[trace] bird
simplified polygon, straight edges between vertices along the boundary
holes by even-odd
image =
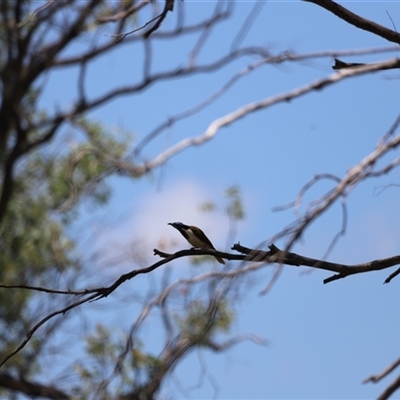
[[[190,226],[186,225],[180,222],[167,223],[172,226],[179,231],[182,235],[193,247],[203,249],[209,249],[216,250],[211,242],[204,233],[201,229],[195,226]],[[225,262],[222,258],[218,256],[214,256],[220,264],[225,264]]]

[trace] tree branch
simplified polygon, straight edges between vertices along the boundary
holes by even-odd
[[[377,35],[387,40],[395,43],[400,44],[400,36],[397,32],[387,28],[374,22],[367,19],[363,18],[331,0],[303,0],[315,4],[329,11],[350,24],[356,27],[367,31]]]
[[[378,400],[386,400],[396,391],[400,388],[400,374],[384,391],[377,399]]]
[[[239,244],[234,244],[233,249],[250,256],[252,261],[261,262],[275,263],[296,266],[305,266],[330,271],[337,272],[338,274],[328,278],[323,281],[325,284],[354,274],[374,271],[378,271],[400,264],[400,255],[384,259],[371,261],[366,263],[350,265],[327,262],[327,261],[310,258],[286,251],[282,251],[273,244],[269,245],[270,251],[267,252],[255,249],[251,249],[244,247]]]
[[[268,346],[268,341],[261,337],[257,336],[253,334],[241,334],[230,339],[222,343],[217,343],[211,340],[206,341],[206,346],[210,349],[216,352],[220,352],[225,351],[241,342],[249,340],[254,342],[259,345]]]
[[[184,119],[196,113],[205,108],[225,93],[235,84],[241,79],[247,76],[261,67],[267,65],[281,64],[287,62],[300,62],[308,60],[326,57],[332,57],[358,55],[373,54],[384,52],[397,52],[400,50],[398,46],[386,46],[388,47],[362,49],[356,50],[332,51],[324,51],[301,54],[286,51],[282,54],[270,55],[267,49],[259,48],[248,49],[249,54],[251,52],[255,55],[261,56],[262,58],[250,64],[229,78],[224,84],[208,97],[196,105],[170,117],[155,128],[140,141],[133,152],[134,156],[138,156],[142,152],[143,148],[164,131],[170,128],[179,121]]]
[[[116,22],[122,19],[125,19],[131,15],[137,13],[140,9],[149,4],[149,0],[141,0],[139,3],[135,3],[128,8],[124,10],[120,10],[120,6],[121,5],[117,4],[117,9],[114,15],[110,16],[102,16],[98,18],[97,18],[96,22],[99,24],[103,24],[109,22]]]
[[[335,280],[359,273],[382,270],[392,266],[400,264],[400,256],[395,256],[390,258],[379,260],[375,260],[367,263],[352,265],[339,264],[306,257],[286,251],[282,251],[273,244],[269,245],[270,251],[266,252],[260,250],[247,248],[238,244],[236,244],[231,248],[246,255],[241,255],[226,253],[213,250],[192,249],[180,251],[174,254],[168,254],[155,249],[154,253],[165,258],[148,267],[134,270],[121,276],[110,286],[101,288],[87,289],[82,292],[72,291],[60,291],[48,289],[39,289],[34,287],[24,286],[19,286],[24,289],[37,290],[61,294],[68,294],[75,295],[80,294],[91,295],[67,306],[48,315],[37,323],[27,334],[25,339],[18,348],[4,358],[0,363],[0,367],[9,359],[23,348],[29,341],[35,332],[46,322],[55,316],[63,314],[72,309],[86,303],[96,301],[107,296],[117,289],[120,285],[140,274],[148,273],[175,259],[191,255],[217,255],[232,260],[251,261],[250,268],[232,271],[215,273],[210,273],[200,277],[203,279],[208,278],[212,275],[228,277],[236,277],[240,274],[246,273],[251,269],[257,269],[252,265],[255,263],[275,263],[296,266],[306,266],[331,271],[338,272],[338,274],[324,280],[324,284]],[[176,284],[171,285],[162,292],[162,296],[156,302],[162,301],[175,285],[181,282],[179,280]],[[152,306],[151,304],[147,308],[148,312]]]
[[[7,373],[0,373],[0,387],[24,394],[30,397],[38,397],[51,399],[58,400],[68,400],[72,398],[64,392],[52,386],[47,386],[33,381],[31,382],[21,378],[20,379],[16,379]]]
[[[118,30],[116,34],[109,34],[113,39],[108,42],[76,56],[70,56],[54,61],[51,67],[62,67],[66,65],[72,65],[79,64],[80,62],[89,60],[101,55],[117,44],[115,40],[120,34],[124,35],[126,33],[123,33]],[[192,33],[205,29],[208,25],[216,23],[228,17],[228,13],[222,13],[220,14],[191,25],[180,27],[170,31],[158,32],[154,32],[152,35],[153,38],[162,39],[168,39],[180,35]],[[122,44],[126,44],[142,40],[141,36],[131,36],[122,42]],[[144,3],[149,3],[145,0]]]
[[[363,382],[364,384],[369,382],[376,383],[378,382],[389,374],[400,365],[400,358],[388,366],[385,370],[380,373],[376,375],[373,375],[363,380]]]
[[[152,160],[146,163],[146,169],[150,170],[166,162],[166,161],[189,147],[200,145],[215,137],[219,130],[253,113],[267,108],[279,103],[286,102],[304,95],[310,92],[323,89],[328,86],[350,77],[378,71],[389,68],[396,68],[400,67],[400,59],[396,58],[395,59],[384,61],[383,62],[349,69],[340,70],[336,73],[307,85],[279,95],[256,102],[248,104],[232,112],[213,121],[208,127],[204,133],[196,137],[186,138],[162,152]]]
[[[158,17],[156,23],[142,36],[146,39],[154,32],[158,29],[166,17],[166,16],[169,11],[173,12],[174,2],[176,0],[165,0],[165,3],[164,8],[162,12]]]

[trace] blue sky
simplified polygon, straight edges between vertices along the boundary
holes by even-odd
[[[292,210],[274,212],[273,208],[293,201],[304,184],[318,173],[331,173],[341,177],[373,150],[379,139],[389,128],[399,113],[399,71],[386,71],[341,82],[325,89],[253,114],[223,129],[209,143],[182,152],[140,182],[114,178],[110,181],[114,195],[106,210],[99,210],[96,219],[83,220],[86,229],[100,232],[91,243],[94,249],[106,249],[95,280],[103,284],[132,268],[129,249],[139,247],[142,267],[156,262],[151,250],[163,243],[171,252],[186,247],[185,241],[166,223],[178,220],[202,227],[218,248],[224,249],[229,226],[223,211],[225,187],[239,185],[247,217],[239,226],[236,240],[251,248],[273,236],[296,218]],[[387,285],[381,285],[392,270],[353,276],[323,286],[322,280],[332,274],[305,268],[286,267],[270,293],[265,296],[258,295],[273,274],[274,266],[268,266],[256,275],[241,298],[231,334],[251,332],[269,340],[267,348],[246,341],[226,353],[216,355],[206,351],[192,354],[176,367],[174,378],[162,389],[161,398],[207,398],[214,397],[231,399],[374,398],[395,378],[390,376],[378,384],[360,384],[363,379],[382,370],[399,356],[398,278]],[[262,44],[275,54],[287,49],[299,53],[327,50],[349,50],[388,46],[389,42],[351,26],[315,5],[303,2],[267,1],[244,41],[245,45]],[[389,187],[378,195],[378,187],[399,181],[399,171],[394,171],[390,176],[365,182],[348,197],[348,223],[346,233],[330,254],[327,260],[352,264],[393,256],[400,253],[399,187]],[[123,97],[95,110],[90,116],[108,125],[133,132],[139,140],[166,119],[195,105],[220,87],[232,75],[250,63],[250,59],[242,59],[215,73],[158,83],[138,95]],[[185,138],[202,134],[214,120],[248,103],[288,91],[333,73],[331,58],[322,58],[306,62],[266,66],[248,75],[208,108],[165,131],[143,151],[143,158],[151,159],[168,147]],[[132,84],[141,77],[142,49],[139,44],[123,44],[106,57],[88,66],[88,97],[104,93],[110,86]],[[341,227],[341,208],[337,203],[311,227],[293,250],[308,257],[323,257],[332,239]],[[212,33],[199,57],[200,64],[216,57],[229,46],[238,27],[255,3],[237,1],[234,17]],[[392,29],[388,13],[400,30],[400,2],[343,2],[343,6]],[[193,40],[189,35],[180,42],[154,41],[154,71],[178,65],[187,59]],[[74,77],[74,70],[61,69],[48,81],[46,103],[53,105],[69,105],[77,87],[70,84]],[[189,21],[208,13],[214,3],[185,0],[184,5]],[[170,265],[177,279],[203,272],[179,260]],[[398,57],[398,52],[341,58],[349,62],[369,62]],[[120,322],[122,328],[136,306],[123,308],[120,315],[110,312],[108,323]],[[321,182],[308,192],[303,207],[321,195],[331,186]],[[125,294],[154,278],[142,277],[126,284]],[[215,212],[204,214],[197,207],[205,201],[213,201],[218,207]],[[211,378],[195,389],[203,361]],[[156,348],[158,333],[149,329],[144,333]],[[163,24],[162,29],[173,28],[173,14]],[[98,319],[99,305],[93,305],[93,319]],[[183,393],[178,389],[177,380],[187,389]],[[155,281],[162,273],[155,271]]]

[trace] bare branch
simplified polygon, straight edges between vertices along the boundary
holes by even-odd
[[[101,55],[113,47],[117,45],[115,39],[122,33],[118,27],[115,34],[108,35],[115,38],[104,44],[76,56],[71,56],[56,60],[55,59],[51,67],[61,67],[67,65],[71,65],[78,64],[82,61],[92,59]],[[225,12],[191,25],[185,26],[178,26],[175,30],[160,32],[157,31],[152,34],[152,38],[163,39],[169,39],[180,35],[192,33],[204,30],[209,24],[215,24],[227,18],[229,14]],[[141,36],[130,36],[123,41],[121,45],[143,40]]]
[[[265,346],[269,344],[268,340],[253,334],[242,334],[234,337],[222,343],[217,343],[210,340],[206,344],[208,348],[216,352],[220,352],[225,351],[230,348],[244,341],[252,341],[257,344]]]
[[[143,25],[138,28],[135,28],[135,29],[128,32],[121,33],[109,35],[110,36],[114,38],[117,43],[120,42],[126,38],[127,36],[132,34],[138,31],[143,29],[150,24],[155,21],[160,19],[163,14],[163,13],[160,14],[153,18],[148,21]]]
[[[254,4],[253,8],[252,9],[243,23],[239,31],[233,40],[231,46],[231,51],[233,51],[238,48],[253,24],[258,15],[260,15],[262,9],[265,4],[266,3],[262,0],[257,0]]]
[[[172,157],[183,151],[189,147],[201,145],[214,137],[222,127],[226,127],[242,118],[243,118],[254,112],[262,110],[282,102],[287,102],[291,100],[302,96],[310,92],[323,89],[325,87],[333,84],[345,79],[352,77],[382,70],[389,67],[394,68],[400,67],[400,59],[394,59],[352,69],[345,69],[333,74],[326,78],[320,79],[312,83],[280,95],[257,102],[252,103],[242,107],[212,122],[206,130],[204,134],[195,137],[183,139],[182,141],[164,151],[152,160],[146,163],[146,169],[152,169],[164,163]]]
[[[169,11],[173,12],[174,4],[175,0],[165,0],[165,4],[164,8],[162,12],[159,16],[157,22],[142,36],[146,39],[147,38],[160,27],[161,23],[163,22],[166,17],[166,16]]]
[[[125,395],[125,398],[136,398],[139,393],[147,398],[151,397],[158,389],[164,376],[171,371],[179,360],[186,354],[197,347],[202,346],[207,342],[207,339],[215,327],[222,301],[227,292],[227,288],[221,287],[215,291],[212,297],[208,302],[208,305],[202,316],[204,320],[200,329],[188,332],[183,331],[177,334],[175,338],[165,343],[165,345],[157,359],[157,365],[147,381],[130,393]],[[134,326],[137,328],[140,324],[139,321],[143,321],[143,311]],[[126,348],[121,355],[122,360],[127,353]],[[148,305],[143,309],[148,313]]]
[[[6,356],[0,363],[0,368],[12,357],[16,354],[23,349],[30,340],[35,332],[50,319],[58,315],[64,314],[68,311],[81,305],[88,302],[92,301],[98,297],[97,293],[92,295],[81,300],[54,312],[48,315],[37,323],[26,335],[26,337],[22,343],[13,351]]]
[[[386,400],[391,397],[392,394],[397,391],[400,387],[400,374],[384,391],[377,399],[378,400]]]
[[[38,397],[51,399],[58,400],[67,400],[72,398],[64,392],[52,386],[43,385],[37,382],[31,381],[22,378],[16,379],[9,374],[4,372],[0,374],[0,387],[21,393],[33,398],[34,397]]]
[[[394,272],[388,276],[384,282],[384,284],[387,284],[388,283],[398,275],[400,274],[400,268],[398,269]]]
[[[368,31],[377,35],[387,40],[395,43],[400,44],[400,35],[396,32],[374,22],[367,19],[363,18],[331,0],[303,0],[315,4],[331,12],[340,18],[352,25],[358,28]]]
[[[400,358],[399,358],[391,364],[380,373],[376,375],[373,375],[363,380],[362,383],[364,383],[364,384],[369,382],[376,383],[378,382],[389,374],[400,365]]]
[[[10,353],[0,364],[0,368],[8,360],[25,346],[33,335],[42,325],[55,316],[63,314],[72,309],[86,303],[95,301],[108,296],[122,284],[140,274],[148,273],[165,264],[175,259],[190,255],[198,255],[202,254],[217,255],[229,259],[252,261],[249,267],[233,271],[215,273],[209,273],[192,280],[181,280],[166,288],[156,300],[146,305],[145,309],[134,326],[131,336],[138,327],[153,306],[161,301],[165,301],[166,297],[175,286],[183,282],[189,282],[194,283],[215,276],[221,276],[227,278],[237,277],[237,276],[259,268],[253,263],[274,263],[298,266],[302,265],[332,271],[340,273],[324,280],[324,284],[354,274],[385,269],[395,265],[400,264],[400,256],[374,261],[362,264],[352,265],[337,264],[301,256],[294,253],[279,250],[275,245],[271,244],[269,252],[246,248],[238,244],[234,244],[233,249],[245,254],[245,256],[225,253],[212,250],[195,250],[197,249],[183,250],[171,255],[155,250],[155,253],[166,258],[148,267],[135,270],[121,276],[109,287],[84,290],[85,295],[91,294],[92,295],[84,298],[50,314],[41,320],[27,333],[26,338],[17,349]],[[62,294],[71,294],[73,295],[82,294],[82,292],[53,291],[50,289],[42,289],[39,291]],[[37,287],[21,286],[18,287],[25,289],[38,290]]]
[[[42,319],[27,333],[24,341],[12,352],[5,357],[0,363],[0,367],[3,365],[12,357],[25,347],[32,337],[35,332],[44,324],[49,320],[58,315],[63,315],[68,311],[89,302],[92,302],[108,296],[111,293],[117,289],[120,285],[136,276],[140,274],[148,273],[176,258],[182,257],[187,254],[187,251],[181,251],[183,252],[177,253],[146,268],[134,270],[121,276],[109,287],[103,288],[88,289],[84,291],[85,295],[92,294],[83,299],[73,303],[48,315]],[[22,286],[21,284],[21,288],[25,289],[38,290],[36,287]],[[54,291],[54,293],[63,294],[67,294],[61,291]],[[42,291],[51,291],[48,289],[41,290]],[[77,292],[70,294],[82,294]]]
[[[81,291],[63,290],[58,290],[54,289],[35,286],[23,285],[8,285],[0,284],[0,288],[9,289],[23,289],[47,293],[52,294],[76,295],[83,295],[88,294],[85,290]]]
[[[56,0],[48,0],[45,4],[39,7],[26,17],[23,21],[19,22],[16,26],[18,28],[20,28],[27,23],[36,17],[37,14],[44,10],[48,7],[52,5],[55,1]]]
[[[211,104],[229,90],[235,84],[241,79],[245,77],[259,68],[268,64],[278,64],[286,62],[297,62],[326,57],[372,54],[383,52],[397,52],[400,50],[398,46],[395,47],[391,46],[382,48],[336,51],[325,51],[302,54],[298,54],[286,51],[284,53],[276,55],[270,55],[267,49],[259,48],[247,49],[247,50],[248,54],[252,53],[256,55],[260,55],[262,59],[256,61],[247,66],[232,76],[218,89],[208,97],[196,105],[167,119],[155,128],[140,141],[133,152],[133,156],[138,156],[146,145],[148,144],[167,128],[171,128],[176,123],[198,112]],[[242,53],[246,49],[242,49]]]
[[[197,57],[201,49],[210,35],[212,30],[216,25],[216,24],[210,22],[212,21],[220,15],[224,14],[223,13],[222,11],[223,3],[219,1],[216,6],[214,12],[213,16],[211,19],[209,24],[205,26],[205,27],[202,33],[199,37],[196,44],[194,46],[189,57],[189,66],[194,66],[196,62]]]
[[[275,263],[296,266],[306,266],[329,271],[337,272],[338,274],[324,280],[324,283],[326,283],[359,273],[382,270],[400,264],[400,255],[384,259],[371,261],[366,263],[350,265],[327,262],[327,261],[310,258],[286,251],[282,251],[272,244],[268,246],[271,250],[268,252],[244,247],[239,244],[235,244],[232,248],[242,253],[247,254],[252,261],[259,262]]]
[[[284,251],[288,251],[291,247],[302,235],[307,227],[333,204],[340,198],[343,199],[349,194],[354,187],[368,178],[375,177],[379,177],[386,174],[399,165],[400,165],[400,157],[387,164],[379,169],[374,170],[376,163],[390,151],[396,148],[400,143],[400,135],[394,137],[389,140],[390,135],[386,134],[383,140],[381,139],[373,152],[372,152],[359,163],[348,171],[345,177],[340,180],[338,184],[317,200],[309,204],[306,212],[294,223],[287,227],[281,232],[274,236],[274,240],[283,237],[289,237],[289,240]],[[314,177],[304,188],[300,193],[300,196],[316,181]],[[325,283],[347,276],[339,274],[325,280]],[[395,131],[400,123],[400,118],[397,118],[395,124],[391,127],[389,132]],[[328,177],[336,181],[339,178],[325,174],[320,177]]]
[[[97,22],[98,24],[102,24],[110,22],[115,22],[119,20],[124,19],[128,17],[133,14],[137,13],[140,9],[147,5],[148,5],[150,0],[141,0],[140,2],[136,3],[135,3],[128,8],[124,10],[121,10],[118,8],[115,14],[111,16],[97,18]]]

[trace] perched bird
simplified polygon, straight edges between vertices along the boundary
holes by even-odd
[[[180,222],[175,222],[167,224],[170,225],[177,229],[182,235],[193,247],[203,249],[211,249],[215,250],[215,249],[211,242],[204,233],[201,229],[195,226],[189,226],[184,224]],[[224,260],[218,256],[214,256],[220,264],[225,264]]]

